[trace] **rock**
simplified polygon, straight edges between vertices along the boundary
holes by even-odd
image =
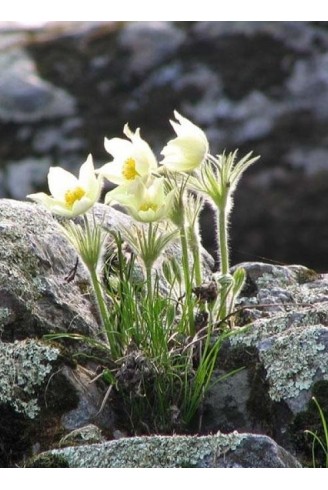
[[[236,194],[236,204],[232,219],[232,258],[234,263],[258,257],[287,263],[296,262],[324,271],[328,266],[326,247],[328,237],[325,212],[327,195],[327,140],[326,136],[328,87],[327,66],[328,32],[325,24],[318,22],[83,22],[51,23],[25,30],[17,25],[4,24],[0,34],[2,80],[0,84],[0,126],[1,197],[24,199],[27,189],[46,190],[45,167],[57,164],[75,172],[90,151],[99,166],[109,160],[102,144],[104,137],[121,136],[123,125],[128,121],[132,128],[141,127],[143,135],[158,154],[173,134],[168,121],[175,108],[204,128],[210,140],[212,153],[239,148],[240,155],[252,150],[263,157],[244,177]],[[214,230],[211,214],[206,211],[203,217],[204,244],[213,253]],[[25,176],[22,187],[12,177],[11,166]],[[40,179],[35,177],[34,168],[40,168]]]
[[[128,23],[125,28],[120,31],[118,35],[118,50],[123,49],[127,54],[127,68],[124,74],[126,79],[130,76],[141,76],[158,66],[164,64],[171,56],[175,54],[183,42],[186,36],[181,30],[174,26],[169,22],[136,22],[132,23]]]
[[[68,345],[64,351],[63,346],[43,341],[43,335],[50,333],[77,333],[90,337],[98,337],[101,332],[93,302],[86,294],[88,276],[82,267],[77,272],[76,281],[69,283],[64,279],[75,264],[76,253],[62,235],[57,221],[46,210],[32,204],[0,199],[0,311],[1,353],[0,368],[2,382],[0,392],[0,411],[2,422],[0,429],[1,448],[0,453],[1,466],[13,465],[26,454],[30,454],[34,447],[45,448],[62,433],[93,422],[108,430],[112,425],[113,416],[109,406],[99,412],[106,390],[91,382],[96,375],[92,365],[79,366],[73,358],[77,348],[86,354],[86,346]],[[17,431],[24,429],[25,437],[17,437]]]
[[[13,466],[27,455],[31,455],[33,451],[48,447],[51,440],[56,437],[60,424],[61,415],[77,406],[79,399],[70,378],[63,372],[66,366],[73,363],[70,356],[65,355],[63,350],[60,346],[56,347],[41,340],[26,339],[26,340],[0,343],[1,360],[0,365],[1,378],[0,401],[0,412],[1,422],[0,435],[1,439],[0,454],[1,467]]]
[[[63,234],[58,223],[46,209],[33,204],[4,199],[0,201],[0,329],[3,341],[19,340],[28,337],[41,336],[47,333],[77,332],[89,336],[97,336],[101,333],[95,308],[85,294],[89,279],[87,272],[82,265],[78,266],[75,280],[68,283],[65,279],[76,263],[76,253]],[[131,228],[131,218],[114,209],[104,205],[96,205],[95,214],[101,223],[109,229],[116,230],[124,223]],[[214,260],[204,250],[204,259],[205,277],[210,275]],[[177,258],[181,254],[178,244],[174,243],[168,253]],[[165,281],[161,285],[165,289]]]
[[[118,465],[167,465],[209,467],[297,467],[294,456],[307,466],[311,458],[311,443],[304,433],[306,429],[320,432],[320,419],[311,398],[316,396],[324,411],[328,414],[328,277],[300,265],[278,266],[258,262],[240,264],[248,274],[242,294],[238,301],[235,327],[219,353],[215,381],[237,369],[243,369],[214,385],[205,400],[201,420],[201,435],[219,431],[230,434],[201,438],[155,438],[170,456],[149,462],[147,454],[156,455],[151,438],[122,438],[123,432],[116,425],[115,408],[106,398],[108,384],[96,382],[99,364],[88,344],[71,340],[60,343],[44,339],[44,334],[80,334],[92,339],[100,339],[102,334],[96,308],[88,290],[88,276],[81,264],[77,268],[75,280],[68,282],[64,280],[76,263],[76,253],[61,232],[60,222],[41,206],[25,202],[3,199],[0,204],[0,372],[2,381],[0,389],[0,412],[2,423],[0,427],[0,462],[3,467],[19,464],[26,457],[43,452],[34,462],[35,466]],[[131,227],[131,219],[117,210],[100,204],[94,208],[96,219],[110,229],[116,230],[121,223]],[[182,442],[190,458],[177,459],[175,442]],[[207,278],[211,276],[213,261],[204,251],[204,266]],[[167,252],[179,259],[180,249],[175,243]],[[213,459],[213,443],[220,453]],[[121,437],[116,441],[103,442],[111,437]],[[87,444],[83,448],[74,447],[80,442]],[[253,432],[261,434],[257,436],[246,434]],[[58,444],[70,447],[58,449]],[[91,424],[97,428],[87,428]]]
[[[73,97],[60,88],[55,86],[44,80],[38,75],[37,68],[33,61],[23,49],[11,49],[5,51],[0,57],[0,68],[2,75],[0,85],[0,120],[5,122],[28,123],[39,121],[46,119],[54,119],[73,115],[75,103]]]
[[[49,378],[49,374],[53,371],[52,364],[60,357],[60,351],[57,349],[32,340],[27,341],[16,341],[13,343],[0,343],[0,368],[2,383],[1,382],[0,404],[4,404],[13,408],[15,412],[24,414],[27,418],[34,419],[37,415],[40,409],[37,402],[38,394],[38,389],[45,384],[45,380]]]
[[[87,446],[69,447],[41,454],[33,461],[29,463],[27,467],[49,467],[102,468],[216,468],[278,468],[299,468],[300,464],[295,458],[268,437],[248,434],[231,433],[233,434],[218,434],[214,436],[194,437],[177,436],[173,437],[154,436],[150,437],[136,437]]]
[[[328,353],[327,276],[321,276],[301,266],[282,267],[256,263],[242,264],[247,272],[245,295],[238,301],[243,308],[240,319],[252,322],[239,332],[237,330],[222,350],[219,359],[217,379],[233,369],[243,368],[240,372],[217,385],[211,390],[207,399],[204,417],[204,431],[226,430],[251,431],[255,430],[273,437],[277,442],[296,455],[309,458],[309,448],[304,436],[308,421],[304,415],[313,412],[311,399],[315,394],[326,411],[327,406],[326,393],[328,386]],[[303,426],[299,423],[300,417],[303,421]],[[319,420],[315,428],[320,428]]]
[[[2,380],[0,390],[0,414],[2,422],[0,426],[0,466],[10,466],[35,451],[46,449],[66,433],[94,424],[108,434],[114,431],[114,413],[110,403],[104,403],[108,387],[105,383],[95,382],[99,377],[98,367],[101,362],[100,354],[89,346],[88,339],[105,342],[95,303],[89,289],[89,277],[83,266],[78,264],[74,280],[69,282],[65,279],[76,264],[76,253],[62,233],[59,222],[46,209],[31,203],[2,199],[0,203],[0,372]],[[111,230],[117,230],[122,223],[131,228],[131,218],[116,210],[103,205],[96,205],[95,210],[96,219]],[[85,342],[68,339],[60,344],[43,338],[48,334],[76,334],[85,337]],[[212,260],[204,250],[204,264],[207,275],[211,274]],[[173,243],[169,253],[178,259],[180,252],[178,245]],[[24,438],[17,438],[17,432],[24,429]],[[167,287],[162,279],[162,290],[167,293]]]
[[[34,189],[42,187],[43,183],[47,178],[48,172],[52,162],[46,158],[37,159],[29,158],[17,161],[9,162],[9,166],[5,181],[5,185],[7,189],[11,188],[11,194],[14,199],[18,199],[22,196],[23,192],[25,196],[34,192]]]
[[[39,337],[50,332],[78,332],[87,335],[100,331],[90,303],[83,294],[83,283],[89,280],[83,268],[78,271],[77,282],[69,283],[64,279],[76,263],[76,253],[61,234],[59,226],[48,211],[32,204],[9,200],[0,200],[0,309],[2,313],[0,327],[3,341],[19,340],[29,337]]]

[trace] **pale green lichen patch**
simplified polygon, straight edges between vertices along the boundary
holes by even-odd
[[[257,279],[256,283],[258,288],[261,289],[271,287],[274,285],[275,287],[286,288],[292,284],[296,284],[296,280],[288,269],[284,267],[278,268],[277,266],[274,270],[274,273],[269,273],[265,272]]]
[[[296,303],[303,304],[309,303],[310,304],[315,304],[324,302],[328,302],[328,283],[327,279],[323,279],[310,283],[302,284],[301,286],[295,287],[290,288],[290,291],[293,296]]]
[[[255,321],[245,329],[245,333],[242,332],[238,335],[231,337],[230,342],[232,346],[242,345],[251,346],[256,346],[260,341],[278,334],[282,334],[293,328],[303,328],[308,326],[321,324],[324,325],[328,325],[328,305],[323,303],[318,305],[315,309],[307,307],[300,307],[292,311],[278,314],[268,318],[261,318]]]
[[[23,414],[29,418],[34,419],[39,412],[39,409],[37,397],[39,393],[40,386],[42,386],[46,380],[52,369],[52,363],[59,357],[59,349],[49,347],[39,342],[32,340],[28,341],[16,341],[13,343],[0,343],[0,403],[9,405],[17,412]]]
[[[171,437],[161,436],[125,438],[105,443],[86,446],[72,447],[51,451],[51,454],[63,457],[71,467],[93,468],[97,467],[108,468],[122,468],[126,467],[135,468],[149,467],[164,468],[195,467],[200,466],[210,466],[221,456],[236,449],[246,436],[237,433],[219,434],[213,436],[194,437],[184,436],[175,436]]]
[[[270,318],[256,320],[250,327],[240,334],[231,338],[230,342],[233,347],[242,345],[256,347],[259,353],[259,358],[263,364],[269,384],[269,394],[272,400],[277,401],[284,400],[293,404],[292,399],[296,400],[300,393],[310,389],[316,375],[323,379],[328,379],[328,329],[324,326],[328,324],[328,311],[326,303],[319,303],[316,308],[300,307],[296,310],[274,316]],[[306,397],[310,398],[310,391]]]
[[[325,345],[320,342],[320,338],[325,331],[325,327],[319,326],[310,326],[303,329],[297,329],[289,330],[286,335],[280,335],[275,338],[263,342],[258,346],[260,359],[263,363],[267,373],[267,377],[270,385],[269,392],[271,399],[275,401],[286,400],[297,397],[302,390],[308,390],[312,385],[315,375],[320,371],[322,376],[321,379],[328,380],[328,353]]]

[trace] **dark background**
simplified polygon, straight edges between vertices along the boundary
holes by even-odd
[[[204,129],[210,141],[212,154],[239,148],[240,157],[251,150],[262,157],[244,176],[236,193],[231,223],[232,263],[252,260],[275,261],[281,263],[300,263],[320,271],[328,270],[328,26],[325,22],[216,22],[82,22],[50,23],[34,29],[24,30],[13,24],[3,25],[0,34],[0,196],[24,200],[27,193],[47,190],[46,177],[50,166],[57,165],[76,172],[91,151],[97,168],[110,159],[103,147],[103,137],[122,136],[123,125],[128,121],[131,128],[141,127],[141,133],[157,154],[174,135],[168,121],[176,109]],[[212,251],[214,234],[213,219],[207,210],[202,220],[205,245]]]

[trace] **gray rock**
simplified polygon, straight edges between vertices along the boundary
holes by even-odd
[[[18,161],[9,162],[8,171],[4,180],[4,184],[11,194],[14,199],[24,199],[29,194],[33,193],[35,188],[40,188],[47,178],[48,172],[52,162],[47,158],[34,159],[32,158],[28,158]]]
[[[12,200],[0,200],[0,308],[5,308],[7,314],[1,319],[0,330],[4,341],[44,335],[51,332],[77,332],[89,335],[99,332],[99,327],[90,303],[86,299],[82,291],[82,284],[89,279],[82,267],[78,272],[77,281],[73,283],[66,283],[65,278],[75,264],[76,256],[75,252],[61,233],[58,225],[49,212],[33,204],[20,202]]]
[[[78,398],[78,402],[76,406],[70,410],[65,412],[61,419],[61,424],[64,430],[77,431],[91,422],[96,424],[103,429],[109,430],[113,429],[114,416],[110,404],[102,405],[106,394],[105,390],[100,389],[98,385],[94,381],[95,377],[94,366],[90,369],[80,366],[78,366],[73,369],[65,366],[63,373],[70,381],[74,387]],[[95,440],[92,442],[101,442]]]
[[[2,381],[0,391],[0,413],[4,422],[0,431],[0,438],[11,441],[4,442],[4,465],[11,464],[33,449],[42,446],[42,431],[50,419],[57,420],[53,425],[53,433],[71,431],[93,423],[107,431],[113,431],[113,410],[109,403],[105,404],[108,385],[94,382],[98,377],[97,362],[84,362],[83,366],[74,361],[77,354],[83,359],[92,357],[93,353],[86,343],[71,340],[65,343],[65,350],[61,345],[51,342],[47,344],[41,339],[46,334],[78,334],[90,339],[106,342],[91,293],[88,274],[81,264],[77,267],[75,279],[69,283],[65,278],[76,264],[76,253],[63,235],[58,220],[42,207],[31,203],[2,199],[0,204],[0,372]],[[96,205],[95,210],[96,219],[111,230],[117,230],[123,223],[131,229],[131,218],[116,210],[103,205]],[[32,434],[16,454],[16,442],[12,442],[10,434],[16,434],[12,426],[20,427],[20,423],[26,423]],[[205,269],[210,276],[213,259],[204,251]],[[168,253],[178,258],[181,250],[174,243]],[[162,279],[162,290],[167,293],[167,286]],[[13,460],[8,463],[6,455],[13,454]],[[51,439],[56,436],[49,431],[47,438]],[[2,457],[2,450],[0,446],[0,462]]]
[[[0,199],[0,314],[2,387],[0,391],[0,410],[3,420],[7,420],[3,435],[6,451],[13,443],[9,436],[27,420],[33,434],[24,447],[25,454],[40,444],[41,436],[35,428],[40,418],[45,425],[51,416],[57,419],[53,431],[74,431],[91,423],[110,432],[115,426],[111,404],[103,404],[108,386],[95,385],[96,366],[89,363],[82,366],[71,358],[76,355],[76,344],[65,343],[66,350],[56,344],[46,344],[39,338],[48,333],[75,333],[98,339],[102,333],[92,297],[85,295],[89,277],[83,267],[79,265],[74,281],[68,283],[65,278],[75,264],[76,253],[62,235],[58,220],[39,205]],[[254,431],[273,436],[278,443],[293,453],[303,455],[303,449],[295,447],[295,432],[309,428],[304,424],[297,430],[297,418],[308,411],[311,396],[318,392],[317,385],[328,386],[328,300],[328,279],[302,266],[275,266],[259,263],[242,263],[248,277],[237,308],[241,308],[232,337],[224,344],[220,352],[216,380],[234,369],[245,367],[241,371],[214,386],[204,402],[203,431],[248,432]],[[254,450],[257,456],[217,460],[217,466],[281,466],[290,464],[278,460],[283,453],[276,448],[269,459],[256,459],[269,441],[259,437],[261,451]],[[108,228],[117,230],[121,224],[131,227],[131,219],[117,210],[98,204],[95,208],[96,219]],[[210,278],[213,262],[204,252],[204,264],[206,275]],[[100,453],[105,447],[105,465],[115,465],[105,446],[101,445]],[[91,446],[86,451],[87,464],[95,464]],[[66,453],[53,453],[64,458],[67,464],[74,465],[77,457],[74,452],[72,460],[66,459]],[[175,243],[167,253],[179,258],[179,247]],[[195,465],[213,465],[213,460],[196,461]],[[251,321],[244,329],[238,329],[238,322]],[[82,354],[91,354],[85,346],[78,346]],[[13,364],[16,368],[15,376],[11,379]],[[15,461],[22,457],[21,449]],[[251,453],[243,437],[241,447],[245,444]],[[5,454],[0,456],[8,464]],[[143,464],[138,458],[134,464]]]
[[[13,343],[0,343],[0,370],[1,374],[0,405],[8,405],[13,408],[15,412],[24,414],[27,418],[34,419],[38,414],[40,410],[38,399],[40,388],[44,387],[45,383],[53,369],[52,365],[58,358],[60,354],[59,350],[50,346],[44,345],[40,342],[30,340],[28,341],[16,341]]]
[[[214,22],[61,22],[32,27],[32,31],[18,30],[18,25],[0,31],[0,65],[2,72],[0,87],[0,113],[5,137],[0,139],[0,167],[9,167],[15,162],[46,159],[53,165],[60,165],[75,172],[90,151],[100,165],[109,159],[103,147],[103,137],[121,136],[123,125],[128,121],[133,128],[140,127],[144,136],[158,154],[173,134],[168,122],[175,108],[204,128],[210,141],[212,153],[239,148],[241,155],[251,150],[262,156],[261,161],[245,175],[236,196],[231,242],[233,263],[260,256],[286,263],[293,261],[323,270],[327,269],[328,263],[325,244],[328,239],[326,220],[327,179],[322,177],[328,170],[326,137],[328,97],[327,63],[328,35],[325,23],[315,22]],[[214,253],[213,218],[206,211],[203,216],[203,233],[206,247]],[[24,194],[16,186],[0,184],[3,197],[21,198]],[[25,175],[25,187],[40,186],[27,167],[21,167],[20,172]]]
[[[81,264],[78,268],[74,282],[67,282],[65,278],[76,263],[76,253],[63,234],[57,220],[43,207],[30,203],[4,199],[0,201],[0,305],[2,313],[0,320],[0,329],[4,339],[38,336],[46,333],[71,332],[97,336],[101,333],[94,307],[85,295],[85,286],[89,280],[87,272]],[[100,222],[109,229],[117,230],[123,224],[130,228],[132,222],[130,217],[110,207],[99,204],[95,207],[95,215]],[[213,260],[209,254],[204,251],[204,261],[205,277],[211,275]],[[180,257],[181,253],[178,244],[174,243],[168,250],[168,256]],[[165,282],[161,281],[165,291]]]
[[[214,436],[192,437],[181,436],[167,437],[160,436],[127,438],[96,445],[64,448],[39,455],[29,466],[36,467],[45,467],[58,461],[60,465],[78,468],[184,468],[295,468],[301,467],[295,458],[268,437],[246,434],[230,433],[232,434],[218,434]]]
[[[118,48],[127,51],[130,57],[125,76],[129,73],[139,75],[139,76],[153,68],[165,62],[167,58],[178,50],[185,38],[184,32],[176,28],[168,22],[135,22],[133,23],[128,23],[125,28],[120,31],[118,35]]]
[[[231,370],[243,367],[240,372],[213,387],[205,403],[204,430],[210,431],[221,430],[254,430],[274,435],[277,442],[295,453],[302,450],[295,435],[296,421],[310,410],[310,400],[315,393],[325,405],[325,386],[328,386],[328,349],[327,278],[300,266],[284,267],[258,263],[242,264],[247,271],[246,296],[240,298],[241,314],[252,320],[245,328],[235,332],[223,350],[218,364],[219,368],[214,377],[218,379],[228,372],[223,366],[229,365]],[[308,428],[304,420],[303,431]]]
[[[12,49],[0,55],[0,69],[2,74],[0,85],[0,119],[6,122],[11,122],[22,123],[40,121],[47,119],[70,116],[74,114],[75,105],[74,98],[61,89],[40,78],[37,72],[36,66],[24,50],[18,49]]]

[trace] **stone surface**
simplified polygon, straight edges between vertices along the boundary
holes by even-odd
[[[70,446],[77,433],[83,438],[84,428],[93,423],[98,429],[99,443],[118,432],[111,402],[104,403],[108,386],[95,383],[98,363],[84,360],[91,352],[86,345],[68,340],[60,344],[47,341],[42,336],[51,333],[73,333],[98,339],[101,332],[93,299],[88,293],[88,276],[82,266],[78,266],[75,280],[68,283],[65,279],[75,264],[76,254],[61,232],[59,221],[39,205],[4,199],[0,201],[0,369],[2,381],[0,391],[0,440],[0,465],[9,467],[26,457],[58,446],[60,439],[64,445],[67,435]],[[238,301],[234,330],[220,351],[216,374],[216,380],[236,369],[244,368],[213,387],[205,400],[201,420],[202,434],[220,431],[231,435],[220,435],[220,445],[238,441],[238,447],[213,460],[211,449],[209,458],[179,460],[179,465],[238,467],[287,467],[297,463],[266,436],[270,436],[281,446],[306,464],[310,464],[311,444],[304,434],[305,429],[319,431],[320,420],[311,399],[314,394],[327,414],[328,407],[328,277],[300,265],[282,266],[254,262],[240,264],[248,274],[242,294]],[[43,455],[36,464],[52,464],[73,466],[87,461],[88,465],[129,465],[129,459],[115,460],[115,448],[129,447],[129,439],[118,441],[82,448],[71,448]],[[95,207],[96,219],[112,230],[123,223],[131,227],[131,218],[102,204]],[[207,277],[211,276],[212,261],[204,252],[204,264]],[[176,244],[167,252],[178,258],[180,249]],[[143,465],[147,459],[143,452],[134,464]],[[243,432],[257,432],[262,436],[244,436]],[[177,439],[189,448],[190,439]],[[170,446],[171,439],[159,438]],[[207,451],[209,439],[203,439]],[[24,438],[17,436],[24,428]],[[172,463],[163,460],[163,465]]]
[[[52,23],[26,31],[7,23],[0,33],[0,65],[3,74],[0,86],[0,197],[24,198],[27,189],[46,190],[45,178],[49,165],[60,165],[75,172],[91,151],[98,166],[109,160],[102,144],[104,137],[122,136],[123,125],[128,121],[132,128],[141,127],[143,135],[158,154],[173,133],[168,121],[175,108],[204,128],[210,140],[212,153],[239,148],[241,155],[252,150],[263,157],[243,178],[236,195],[236,204],[232,217],[232,256],[235,263],[261,256],[267,260],[300,263],[325,271],[328,267],[326,248],[328,231],[325,211],[328,203],[327,155],[328,85],[327,68],[328,31],[326,22],[82,22]],[[213,251],[213,226],[210,211],[204,213],[203,226],[206,246]],[[18,175],[19,167],[27,179],[14,180],[11,175]],[[35,177],[35,168],[40,168],[40,173]]]
[[[113,432],[114,413],[110,404],[104,402],[109,385],[94,382],[99,376],[97,369],[101,360],[98,352],[93,352],[87,341],[67,339],[60,343],[44,338],[46,334],[79,335],[92,340],[104,341],[96,306],[90,291],[89,277],[81,262],[77,267],[75,278],[71,282],[66,279],[76,263],[76,253],[62,233],[60,222],[41,206],[30,203],[0,198],[0,373],[1,377],[0,398],[0,466],[10,466],[26,456],[55,444],[62,435],[93,423],[108,434]],[[131,219],[117,210],[98,204],[95,208],[96,219],[110,230],[117,230],[122,223],[131,228]],[[204,263],[206,274],[210,275],[213,261],[204,250]],[[167,252],[178,259],[180,252],[178,245],[174,243]],[[26,434],[23,439],[16,436],[23,426]],[[166,292],[164,280],[161,288]]]
[[[75,264],[76,254],[61,233],[58,225],[49,212],[35,205],[11,200],[0,200],[0,308],[4,310],[0,323],[0,329],[3,341],[19,340],[28,337],[38,337],[50,332],[77,332],[89,335],[100,331],[90,303],[85,297],[83,289],[83,282],[89,280],[82,266],[78,271],[77,280],[73,283],[68,283],[65,278]]]
[[[182,436],[168,437],[157,436],[122,439],[101,444],[78,447],[70,447],[41,454],[27,466],[34,467],[49,467],[53,465],[58,467],[89,468],[226,468],[299,468],[300,464],[295,458],[268,437],[245,434],[231,433],[233,434],[218,434],[214,436],[196,437],[186,437]]]
[[[45,466],[51,464],[74,466],[83,464],[100,466],[160,464],[147,461],[148,439],[128,439],[111,442],[102,441],[116,436],[115,416],[110,402],[104,403],[108,386],[93,382],[97,373],[97,362],[81,361],[91,353],[85,345],[71,341],[60,343],[46,342],[43,336],[49,333],[72,333],[98,338],[101,332],[93,299],[88,293],[88,276],[82,266],[78,266],[75,280],[68,283],[65,279],[75,264],[76,254],[65,238],[61,235],[60,222],[39,205],[4,199],[0,201],[0,368],[2,381],[0,391],[0,414],[3,422],[0,426],[0,465],[9,467],[26,457],[58,446],[59,442],[75,446],[75,435],[83,441],[84,428],[91,424],[97,426],[100,445],[65,449],[43,454],[35,464]],[[320,430],[320,420],[310,399],[315,394],[326,414],[328,409],[328,276],[299,265],[279,266],[257,262],[239,264],[246,270],[247,278],[242,294],[238,301],[234,330],[220,351],[216,374],[216,380],[235,369],[244,368],[213,387],[205,400],[201,428],[203,434],[221,431],[231,435],[220,435],[220,444],[239,442],[237,446],[215,459],[210,449],[213,439],[173,439],[183,441],[183,447],[189,447],[189,440],[205,441],[205,457],[176,460],[171,438],[158,438],[173,451],[172,461],[179,465],[227,467],[293,467],[296,463],[277,443],[307,465],[311,463],[311,444],[304,434],[305,429]],[[130,218],[118,211],[98,204],[95,208],[96,219],[110,229],[117,229],[121,223],[131,226]],[[116,449],[128,447],[135,455],[134,440],[146,450],[132,461],[126,455],[119,461],[115,460]],[[211,276],[212,261],[204,252],[204,264],[207,277]],[[179,248],[175,243],[168,253],[179,258]],[[245,432],[257,432],[262,436],[244,436]],[[16,437],[25,426],[24,438]],[[163,465],[172,463],[163,460]]]
[[[40,411],[37,401],[38,395],[38,390],[45,385],[45,380],[49,378],[49,374],[53,371],[52,364],[59,358],[60,350],[44,345],[33,340],[26,341],[16,341],[13,343],[0,343],[0,369],[1,375],[0,404],[9,405],[15,412],[24,414],[27,418],[34,419]]]
[[[236,330],[221,352],[216,375],[218,379],[231,370],[243,367],[241,371],[215,386],[210,393],[205,403],[204,430],[209,431],[221,430],[258,431],[269,435],[294,454],[305,454],[309,448],[304,442],[305,423],[309,423],[304,414],[313,413],[311,406],[311,399],[315,394],[322,405],[323,410],[327,411],[326,387],[328,387],[328,352],[327,275],[320,276],[313,271],[300,266],[284,267],[258,263],[243,263],[247,273],[246,285],[238,306],[241,307],[239,322],[249,324],[242,329]],[[303,447],[300,443],[303,428]],[[303,418],[303,425],[298,421]]]
[[[74,98],[61,89],[41,79],[37,72],[37,67],[33,61],[24,50],[16,49],[11,49],[0,57],[0,69],[2,73],[0,88],[0,120],[5,122],[26,123],[66,117],[74,115]]]

